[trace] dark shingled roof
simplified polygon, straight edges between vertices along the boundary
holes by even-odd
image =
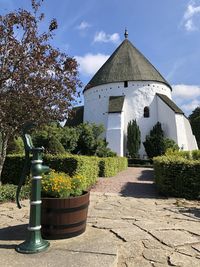
[[[84,106],[78,106],[80,107],[75,107],[72,109],[72,113],[68,119],[67,120],[65,126],[76,126],[82,123],[83,123],[83,122]]]
[[[136,49],[128,39],[125,39],[121,44],[104,64],[97,72],[87,85],[84,90],[88,90],[90,88],[98,85],[110,83],[114,82],[133,81],[157,81],[165,84],[171,88],[171,87],[168,83],[150,62]]]
[[[108,113],[120,113],[122,111],[124,100],[124,96],[110,96],[109,99],[109,108]]]
[[[175,113],[179,114],[183,114],[184,116],[184,113],[172,100],[165,95],[161,94],[157,94],[159,93],[155,94],[160,97],[164,103],[165,102]]]

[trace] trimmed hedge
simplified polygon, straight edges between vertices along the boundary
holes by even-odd
[[[155,182],[159,191],[166,196],[181,197],[189,199],[200,199],[200,160],[188,159],[188,155],[181,156],[176,153],[176,155],[172,155],[162,156],[154,158],[154,168]]]
[[[52,155],[45,155],[43,159],[44,159],[44,164],[57,171],[64,172],[70,175],[71,176],[78,174],[83,176],[87,178],[87,188],[90,187],[96,183],[98,177],[99,171],[98,163],[99,163],[98,157],[81,156],[73,155],[69,156],[63,155],[56,155],[58,156]]]
[[[16,201],[16,194],[17,186],[12,184],[6,184],[1,186],[0,187],[0,202]],[[30,198],[30,187],[29,185],[26,185],[22,186],[20,194],[20,200],[26,199]]]
[[[11,184],[18,185],[20,178],[21,173],[24,165],[24,155],[20,154],[13,154],[7,156],[3,167],[1,178],[2,183],[5,184]]]
[[[79,156],[70,155],[44,155],[43,160],[44,160],[44,164],[57,171],[64,172],[72,176],[78,174],[85,176],[88,180],[88,187],[94,184],[97,180],[99,169],[98,165],[99,161],[97,157]],[[24,164],[24,156],[15,154],[16,155],[8,155],[5,162],[2,173],[1,179],[3,184],[10,183],[17,185],[19,183],[20,177]]]
[[[99,158],[99,176],[102,177],[110,177],[114,176],[119,172],[126,169],[128,166],[128,162],[127,158],[123,157],[109,157],[105,158]]]
[[[100,158],[92,156],[82,156],[74,155],[65,154],[61,155],[44,155],[43,160],[44,160],[44,164],[57,171],[64,172],[72,176],[76,174],[79,174],[87,177],[88,182],[87,186],[89,187],[96,183],[98,176],[107,177],[114,176],[119,172],[127,168],[127,158],[119,157]],[[18,185],[20,177],[24,164],[24,155],[14,154],[16,155],[8,155],[5,162],[2,173],[2,183],[4,184],[8,183]]]

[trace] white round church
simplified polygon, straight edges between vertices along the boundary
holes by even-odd
[[[155,124],[159,121],[166,136],[172,139],[184,150],[190,150],[197,149],[197,145],[196,140],[192,132],[190,124],[183,112],[172,100],[171,94],[172,90],[170,85],[155,68],[132,44],[128,39],[128,34],[126,30],[125,35],[125,39],[93,77],[84,89],[84,122],[92,122],[98,124],[103,124],[106,130],[105,137],[109,147],[119,155],[122,156],[126,155],[127,151],[126,145],[127,129],[128,122],[136,118],[136,120],[141,132],[141,144]],[[139,152],[141,157],[147,156],[142,144]]]

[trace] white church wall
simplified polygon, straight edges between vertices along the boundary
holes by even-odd
[[[197,144],[196,139],[192,132],[191,126],[188,120],[185,116],[180,114],[176,114],[177,131],[178,139],[178,143],[179,147],[180,147],[184,150],[193,150],[198,149],[198,148]]]
[[[122,112],[120,113],[109,113],[108,115],[108,119],[106,135],[106,139],[109,144],[108,146],[112,151],[116,152],[119,156],[123,156],[124,151],[124,147],[123,140],[124,135],[123,131],[124,127],[124,113]]]
[[[184,120],[184,116],[181,114],[176,114],[175,116],[176,120],[177,130],[177,142],[179,147],[183,150],[189,150],[188,147],[187,137],[186,132]]]
[[[124,82],[106,84],[97,86],[89,89],[84,92],[84,121],[93,122],[98,124],[102,123],[106,130],[108,119],[108,114],[109,96],[116,96],[125,95],[124,106],[124,133],[125,141],[126,143],[127,127],[129,120],[137,119],[136,120],[139,126],[142,134],[141,138],[142,142],[144,141],[146,136],[155,124],[158,118],[157,107],[157,103],[155,97],[155,93],[166,94],[171,100],[171,89],[163,83],[156,82],[140,81],[128,81],[128,87],[124,87]],[[144,107],[147,106],[150,108],[150,118],[143,118]],[[141,145],[140,154],[143,157],[145,153],[143,145]],[[124,145],[124,153],[126,153],[126,145]],[[106,132],[104,136],[106,138]]]
[[[177,131],[176,120],[175,116],[175,112],[157,96],[156,95],[157,100],[158,114],[158,121],[162,123],[162,128],[166,136],[174,140],[178,145]]]

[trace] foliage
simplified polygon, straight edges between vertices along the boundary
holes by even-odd
[[[171,139],[164,137],[164,133],[160,122],[157,122],[153,128],[150,132],[150,134],[146,136],[146,138],[145,142],[143,142],[144,147],[148,157],[151,159],[154,157],[162,155],[170,148],[173,150],[178,150],[179,148],[175,141]]]
[[[195,160],[200,160],[200,150],[194,150],[190,153],[192,153],[192,159]]]
[[[175,156],[180,157],[186,159],[192,159],[192,155],[190,151],[176,150],[175,150],[171,148],[169,148],[165,153],[166,156]]]
[[[200,196],[200,156],[198,160],[191,159],[187,159],[183,154],[179,154],[179,152],[175,151],[174,155],[167,155],[154,158],[154,163],[155,179],[156,185],[159,191],[164,194],[168,196],[178,197],[182,197],[192,199],[198,199]]]
[[[105,140],[103,140],[101,136],[104,131],[103,125],[97,125],[93,123],[91,124],[87,123],[83,123],[76,127],[62,127],[59,125],[53,124],[44,126],[42,129],[33,133],[33,141],[34,145],[39,146],[44,146],[45,150],[50,153],[55,154],[67,152],[70,153],[82,155],[92,155],[102,157],[112,156],[116,156],[116,153],[112,152],[108,147],[107,149],[107,144]],[[52,142],[54,145],[56,141],[56,149],[52,149]],[[57,139],[57,141],[54,140]]]
[[[63,127],[61,136],[60,141],[64,148],[66,152],[70,153],[74,152],[77,146],[78,138],[79,138],[79,134],[76,128],[77,127]]]
[[[0,187],[0,202],[16,201],[16,194],[17,186],[12,184],[5,184],[1,186]],[[30,194],[30,189],[29,185],[23,185],[20,194],[20,199],[25,199],[29,198]]]
[[[18,136],[18,137],[11,138],[8,143],[7,153],[10,154],[18,154],[22,153],[20,154],[24,153],[24,146],[22,138]]]
[[[75,154],[88,155],[93,155],[102,157],[111,156],[115,156],[116,154],[110,150],[107,146],[107,142],[101,138],[102,133],[103,135],[104,130],[104,126],[102,125],[97,125],[94,123],[88,124],[90,123],[83,123],[79,125],[76,127],[79,136],[76,149],[73,151]]]
[[[147,167],[145,166],[151,167],[151,166],[153,162],[151,159],[147,159],[135,158],[129,158],[128,161],[128,166],[131,167]]]
[[[40,7],[42,0],[32,0],[32,11],[21,9],[0,16],[0,110],[0,131],[1,135],[0,162],[0,176],[6,155],[8,140],[13,136],[19,133],[25,122],[33,121],[39,124],[57,120],[61,121],[67,118],[71,105],[72,101],[77,99],[77,95],[76,88],[81,85],[78,78],[77,65],[76,60],[61,52],[52,46],[51,41],[54,35],[54,30],[58,27],[55,18],[51,21],[46,32],[41,31],[40,26],[44,18],[44,14],[39,12]]]
[[[2,183],[5,184],[11,184],[18,185],[19,181],[22,171],[24,164],[24,155],[20,154],[13,154],[7,156],[3,167],[2,174]]]
[[[58,172],[64,172],[70,176],[79,175],[86,177],[86,189],[90,187],[96,183],[99,171],[98,165],[99,161],[97,157],[80,156],[74,155],[56,155],[58,156],[52,155],[45,155],[44,158],[45,165],[46,165]]]
[[[91,186],[95,184],[99,175],[103,177],[107,177],[115,175],[118,172],[127,168],[127,159],[122,157],[100,158],[92,156],[88,157],[89,156],[83,156],[64,154],[63,155],[59,154],[60,155],[44,155],[43,160],[44,158],[44,164],[48,166],[58,172],[63,172],[71,176],[78,175],[86,177],[86,189],[90,188]],[[24,156],[15,154],[11,155],[7,155],[2,174],[2,181],[5,185],[5,183],[12,183],[16,185],[19,183],[20,176],[23,168],[24,162]]]
[[[65,153],[65,150],[63,146],[58,139],[54,136],[52,136],[49,141],[47,147],[47,153],[54,154],[54,155],[57,154],[61,154]]]
[[[179,146],[177,144],[174,140],[168,138],[164,138],[164,149],[165,153],[168,149],[172,149],[174,151],[178,151],[179,150]]]
[[[128,163],[127,158],[123,157],[106,157],[108,158],[103,158],[99,159],[99,176],[102,177],[110,177],[114,176],[119,172],[126,169],[128,165]]]
[[[86,179],[85,177],[80,175],[76,175],[72,177],[62,172],[56,172],[52,170],[48,175],[43,175],[42,182],[42,196],[45,197],[66,198],[64,197],[77,196],[82,195],[82,194],[86,187]]]
[[[192,113],[189,117],[189,119],[192,129],[194,135],[195,135],[198,147],[200,148],[200,107],[197,107]]]
[[[133,158],[138,156],[138,152],[141,144],[141,135],[139,127],[137,124],[136,120],[133,120],[128,123],[127,134],[127,148],[131,157]]]
[[[158,122],[157,123],[150,132],[150,134],[146,136],[146,138],[145,142],[143,142],[144,147],[148,157],[151,158],[155,157],[156,156],[164,154],[164,133],[162,129],[161,124],[162,123]]]

